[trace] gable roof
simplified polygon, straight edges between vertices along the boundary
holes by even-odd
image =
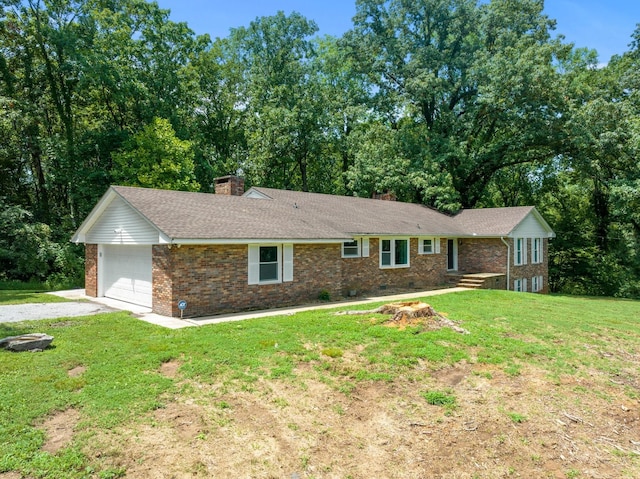
[[[137,217],[141,217],[159,232],[160,242],[173,243],[249,242],[276,241],[341,242],[357,236],[447,236],[453,237],[476,236],[507,236],[533,211],[551,233],[550,229],[533,207],[466,210],[452,217],[422,205],[401,202],[253,187],[243,197],[119,186],[111,186],[71,239],[75,242],[83,242],[90,231],[98,223],[103,212],[114,201],[124,202]]]
[[[460,211],[455,217],[460,227],[473,236],[483,236],[487,237],[504,236],[510,236],[523,222],[529,215],[533,215],[538,221],[543,230],[550,236],[555,236],[551,228],[533,206],[524,206],[522,207],[488,208],[474,209],[468,209]]]

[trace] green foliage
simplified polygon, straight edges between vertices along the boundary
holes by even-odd
[[[124,185],[176,190],[195,191],[199,188],[194,175],[194,155],[191,142],[178,139],[169,121],[165,119],[155,118],[150,125],[145,126],[143,130],[134,136],[125,149],[112,155],[114,164],[112,175],[117,182]]]
[[[0,305],[15,304],[38,303],[66,302],[67,300],[58,296],[48,294],[44,294],[40,292],[21,290],[17,291],[13,290],[4,290],[0,289]]]
[[[526,416],[523,415],[515,412],[508,412],[507,415],[511,420],[513,422],[517,424],[523,423],[527,420]]]
[[[423,0],[358,0],[352,29],[341,38],[317,38],[317,24],[297,13],[260,17],[212,43],[208,36],[196,36],[186,24],[169,21],[169,12],[146,0],[107,2],[59,0],[52,2],[4,1],[0,14],[0,186],[6,208],[2,221],[15,229],[0,239],[0,280],[47,280],[50,286],[81,284],[82,250],[66,242],[111,183],[211,192],[216,176],[240,173],[253,185],[368,197],[374,192],[393,191],[400,200],[418,202],[452,213],[463,207],[536,205],[558,234],[550,247],[550,286],[554,292],[640,297],[640,171],[637,163],[640,134],[640,29],[633,33],[629,51],[600,67],[596,52],[573,47],[552,36],[554,21],[544,15],[542,0]]]
[[[64,284],[82,285],[83,271],[83,262],[79,259],[73,246],[68,243],[55,242],[52,230],[49,225],[35,221],[30,213],[18,206],[8,205],[0,198],[0,280],[4,281],[9,280],[48,282],[47,286],[51,288]]]
[[[456,404],[456,399],[451,391],[446,391],[435,390],[422,393],[423,398],[424,397],[428,404],[433,405],[444,406],[450,408],[454,407]]]
[[[342,349],[338,348],[324,348],[321,352],[322,352],[322,354],[329,357],[334,358],[342,357],[344,353]]]
[[[322,301],[329,301],[330,299],[330,295],[329,291],[325,290],[321,290],[319,294],[318,295],[318,299]]]

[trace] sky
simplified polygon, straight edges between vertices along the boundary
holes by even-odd
[[[351,19],[355,13],[355,0],[157,0],[160,7],[171,10],[171,20],[179,22],[185,22],[198,34],[208,33],[212,38],[228,36],[230,28],[245,26],[258,17],[272,15],[281,10],[288,14],[295,11],[316,22],[319,27],[319,35],[340,36],[352,26]],[[576,46],[597,49],[600,63],[607,63],[612,55],[628,52],[631,36],[640,20],[640,0],[545,0],[545,14],[558,21],[555,33],[564,35],[567,42],[573,42]]]

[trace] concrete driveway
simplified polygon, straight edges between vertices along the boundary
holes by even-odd
[[[34,303],[14,305],[6,305],[0,306],[0,322],[16,322],[28,320],[36,320],[89,315],[114,311],[114,309],[100,304],[88,302],[66,302],[62,303]]]
[[[334,308],[347,308],[351,306],[376,302],[406,300],[463,291],[468,288],[451,288],[386,296],[368,297],[358,300],[326,303],[248,312],[197,318],[181,319],[158,315],[149,308],[103,297],[97,298],[85,296],[85,289],[62,291],[50,293],[70,300],[64,303],[35,303],[29,304],[0,306],[0,322],[11,322],[81,316],[117,311],[128,311],[144,321],[171,329],[178,329],[186,327],[200,326],[225,322],[281,315],[289,315],[304,311]]]

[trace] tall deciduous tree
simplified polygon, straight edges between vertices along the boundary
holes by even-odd
[[[553,62],[566,51],[558,41],[551,40],[549,32],[555,24],[542,14],[543,2],[535,0],[496,0],[479,6],[475,0],[358,0],[353,30],[346,35],[345,44],[362,71],[367,72],[377,89],[378,104],[385,106],[388,124],[412,145],[405,174],[412,181],[413,197],[420,197],[442,208],[472,207],[479,203],[485,194],[486,187],[497,172],[510,166],[537,161],[546,161],[554,156],[560,133],[562,97],[554,88],[559,76]],[[452,203],[429,197],[429,191],[437,190],[448,191],[452,188],[457,192],[457,200]]]
[[[322,191],[328,189],[324,180],[326,173],[336,169],[322,154],[328,121],[322,86],[312,68],[312,62],[316,54],[314,45],[310,38],[317,30],[316,24],[297,13],[286,16],[282,11],[273,16],[258,18],[247,27],[232,30],[230,38],[231,47],[245,70],[246,87],[244,101],[246,108],[246,135],[250,161],[246,165],[246,172],[254,182],[274,187],[299,189],[305,191]]]
[[[175,132],[167,119],[156,118],[140,132],[134,135],[122,151],[113,154],[114,170],[113,174],[119,184],[154,188],[190,191],[197,191],[200,185],[195,181],[194,166],[194,154],[191,142],[182,140],[176,137]]]

